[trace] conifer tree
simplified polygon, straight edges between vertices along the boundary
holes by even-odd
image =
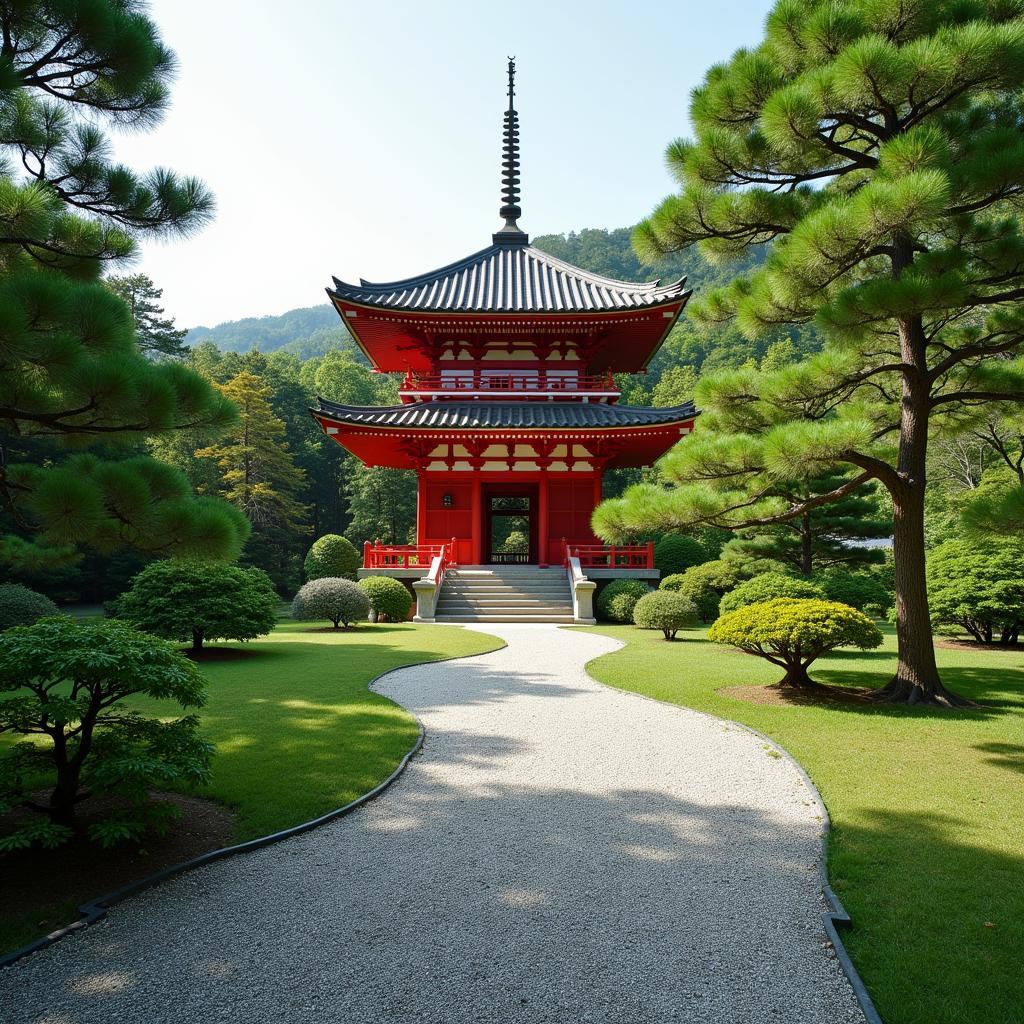
[[[163,293],[146,274],[139,273],[126,276],[114,276],[106,278],[105,284],[129,306],[135,327],[137,344],[141,351],[152,356],[183,356],[187,350],[184,340],[188,332],[175,326],[174,319],[166,317],[164,308],[159,304]]]
[[[704,381],[698,392],[702,430],[679,447],[673,490],[641,489],[602,515],[620,528],[659,519],[676,527],[707,521],[738,526],[792,519],[877,479],[893,498],[898,655],[896,677],[876,696],[898,702],[965,703],[944,688],[936,668],[925,579],[924,503],[929,430],[983,406],[1006,407],[1024,400],[1024,242],[1017,213],[1024,187],[1024,21],[1016,2],[944,0],[778,0],[767,19],[764,41],[712,69],[691,100],[696,139],[671,143],[667,158],[681,185],[637,230],[634,243],[647,258],[697,244],[710,259],[733,258],[753,246],[771,243],[765,264],[695,302],[694,313],[712,323],[734,319],[750,338],[786,326],[813,322],[828,338],[826,350],[775,372],[740,371]],[[773,493],[778,479],[814,479],[842,467],[853,469],[845,483],[791,504]]]
[[[156,553],[232,557],[248,533],[244,519],[221,502],[195,500],[183,475],[140,456],[119,460],[118,453],[151,434],[186,429],[222,429],[235,416],[231,404],[194,373],[175,363],[152,363],[140,353],[129,308],[99,282],[102,271],[134,256],[138,238],[184,236],[202,226],[212,215],[213,199],[202,183],[161,168],[140,175],[112,160],[105,127],[151,128],[165,111],[174,59],[138,0],[32,0],[0,7],[0,237],[0,535],[0,559],[18,565],[42,565],[72,556],[82,542],[105,550],[128,543]],[[66,459],[68,450],[91,446],[97,454]]]
[[[219,494],[243,512],[255,526],[274,525],[299,532],[307,510],[296,498],[305,476],[295,464],[285,441],[285,423],[275,415],[271,404],[272,390],[261,378],[248,371],[242,371],[217,389],[238,408],[238,421],[220,442],[197,450],[195,458],[212,460],[220,470]]]

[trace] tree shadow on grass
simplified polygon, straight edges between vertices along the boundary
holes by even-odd
[[[1024,774],[1024,745],[1000,742],[991,742],[974,745],[974,749],[993,755],[984,759],[989,764],[1002,767],[1014,772]]]

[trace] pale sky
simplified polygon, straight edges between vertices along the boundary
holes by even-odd
[[[502,5],[458,0],[366,2],[362,0],[252,0],[151,0],[151,13],[181,63],[171,111],[156,132],[115,137],[116,156],[138,170],[159,164],[203,178],[217,195],[217,219],[196,237],[146,246],[138,265],[162,287],[168,312],[187,328],[321,303],[332,274],[347,280],[391,280],[427,271],[484,247],[499,225],[501,132],[507,55],[516,56],[522,156],[522,227],[533,235],[635,223],[673,188],[662,158],[668,141],[688,132],[688,95],[709,66],[758,41],[770,0],[664,0],[631,4],[601,0],[526,0]]]

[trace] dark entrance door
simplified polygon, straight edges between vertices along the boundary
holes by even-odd
[[[485,564],[529,564],[537,562],[537,485],[488,484],[483,487],[482,553]]]

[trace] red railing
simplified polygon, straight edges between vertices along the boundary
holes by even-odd
[[[602,375],[583,375],[561,376],[557,374],[509,372],[496,370],[480,371],[466,370],[449,376],[408,373],[400,386],[400,393],[421,391],[440,394],[478,391],[507,393],[596,392],[604,394],[619,394],[610,371]]]
[[[424,568],[429,570],[433,558],[440,555],[445,563],[450,566],[455,564],[455,537],[449,543],[436,545],[384,545],[379,540],[373,543],[364,541],[363,568]]]
[[[564,567],[568,568],[570,555],[578,558],[581,568],[611,568],[654,569],[654,542],[635,545],[600,545],[602,544],[567,542],[563,537],[562,542]]]

